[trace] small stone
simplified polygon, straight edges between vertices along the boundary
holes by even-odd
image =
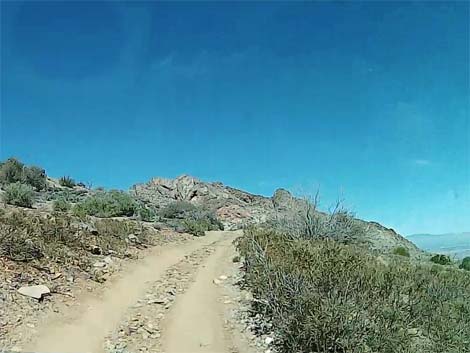
[[[271,343],[275,340],[271,337],[270,336],[266,337],[264,341],[266,345],[272,344]]]
[[[219,279],[223,281],[223,280],[227,280],[228,277],[226,275],[223,275],[219,276]]]
[[[69,276],[68,275],[67,280],[69,283],[73,283],[74,281],[74,277],[73,276]]]
[[[95,262],[93,266],[97,268],[104,268],[106,266],[106,262],[100,261],[96,261],[98,262]]]
[[[165,300],[159,299],[152,299],[148,301],[147,304],[165,304],[166,302]]]
[[[222,283],[219,279],[214,279],[213,282],[214,284],[218,285]]]
[[[95,245],[91,247],[91,253],[95,255],[101,255],[102,253],[102,249],[98,246]]]
[[[31,323],[29,323],[25,325],[29,328],[35,328],[35,325]]]
[[[19,288],[18,291],[20,294],[40,300],[45,296],[50,294],[50,290],[47,286],[43,285],[36,285],[34,286],[27,286]]]
[[[227,300],[222,303],[226,304],[230,304],[233,302],[231,300]]]
[[[107,256],[102,260],[107,264],[111,264],[113,261],[111,257],[112,256]]]
[[[129,234],[127,238],[128,238],[129,241],[133,243],[138,243],[136,244],[140,243],[140,242],[139,238],[135,235],[133,234]]]
[[[61,277],[62,275],[62,273],[58,273],[54,274],[51,278],[51,280],[55,280]]]

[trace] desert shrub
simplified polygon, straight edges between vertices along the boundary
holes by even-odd
[[[68,176],[64,176],[59,179],[59,184],[62,186],[70,188],[73,188],[76,184],[75,180]]]
[[[405,257],[410,257],[410,254],[408,249],[404,247],[400,246],[398,247],[397,247],[393,250],[393,254]]]
[[[79,216],[90,215],[102,217],[133,216],[137,209],[137,202],[127,193],[115,190],[109,191],[101,191],[91,196],[89,196],[75,205],[73,209],[74,214]]]
[[[223,230],[223,225],[217,217],[215,213],[209,210],[194,205],[185,201],[174,201],[159,211],[159,216],[167,219],[176,220],[181,220],[184,231],[197,236],[204,236],[205,231],[218,230]]]
[[[24,167],[23,170],[23,183],[30,185],[34,188],[38,190],[42,190],[46,188],[46,174],[44,169],[35,166],[32,166],[28,167]]]
[[[436,264],[443,265],[448,265],[452,264],[452,261],[449,256],[441,254],[437,254],[433,256],[432,256],[430,260],[432,262]]]
[[[252,291],[254,296],[253,313],[260,313],[276,327],[277,347],[280,352],[317,353],[362,353],[366,352],[387,353],[469,352],[470,330],[470,274],[449,267],[441,271],[433,271],[430,266],[421,266],[408,262],[398,261],[386,265],[364,249],[329,239],[295,239],[273,230],[252,228],[246,230],[244,236],[238,240],[237,246],[244,261],[245,283]]]
[[[328,214],[317,211],[318,194],[312,199],[308,198],[293,200],[291,205],[288,206],[289,213],[281,213],[279,217],[271,223],[271,226],[281,232],[288,235],[293,238],[300,238],[335,239],[346,243],[364,238],[365,228],[361,222],[355,219],[352,213],[342,206],[341,202],[338,202],[332,211]]]
[[[3,196],[3,199],[5,203],[17,206],[26,207],[31,207],[33,203],[33,191],[31,186],[17,182],[15,183],[9,184],[4,188],[5,192]]]
[[[203,236],[205,235],[205,231],[213,230],[210,222],[205,219],[197,219],[199,220],[192,219],[188,219],[183,221],[184,231],[190,234],[197,236]]]
[[[150,222],[155,220],[156,214],[155,210],[144,205],[138,205],[136,209],[136,215],[138,219],[143,221]]]
[[[10,158],[0,165],[0,184],[5,185],[16,183],[21,183],[29,185],[38,190],[46,189],[46,174],[44,169],[34,166],[26,166],[15,158]]]
[[[159,211],[159,215],[164,218],[175,219],[182,219],[187,218],[188,214],[195,212],[197,209],[197,207],[189,202],[185,201],[174,201],[163,208]]]
[[[64,198],[60,198],[54,201],[53,202],[53,210],[56,212],[66,212],[70,210],[71,206],[69,202]]]
[[[464,269],[465,270],[470,271],[470,257],[465,257],[462,261],[460,265],[459,266],[460,269]]]
[[[14,158],[10,158],[3,162],[0,166],[0,183],[4,185],[23,181],[23,170],[24,164]]]
[[[22,210],[0,215],[0,256],[16,261],[26,262],[35,260],[44,261],[51,261],[62,264],[87,269],[92,264],[90,254],[94,246],[98,246],[104,253],[114,251],[115,256],[124,256],[130,246],[139,246],[127,241],[129,234],[133,234],[139,237],[139,243],[150,244],[152,239],[151,229],[143,227],[139,222],[125,219],[98,219],[93,222],[89,219],[79,220],[75,217],[67,213],[49,214],[39,214],[32,211]]]

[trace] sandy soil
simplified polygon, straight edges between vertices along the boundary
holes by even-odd
[[[173,245],[155,248],[144,258],[130,266],[107,284],[105,289],[98,294],[89,294],[79,299],[77,304],[60,313],[49,317],[21,349],[25,351],[70,353],[75,352],[107,352],[106,346],[113,332],[118,332],[123,335],[122,327],[127,315],[138,313],[139,318],[131,318],[129,322],[144,318],[149,322],[156,317],[151,310],[159,305],[146,308],[141,306],[142,298],[148,298],[162,288],[184,284],[178,291],[172,292],[170,300],[165,299],[159,307],[164,313],[159,321],[151,325],[153,334],[149,336],[145,331],[142,336],[137,336],[137,341],[122,351],[134,352],[132,348],[145,345],[149,346],[147,341],[154,339],[156,343],[150,348],[138,348],[139,351],[194,353],[200,352],[227,353],[252,351],[248,344],[232,326],[228,325],[228,313],[235,300],[228,300],[232,294],[227,292],[228,275],[235,270],[232,261],[235,252],[232,242],[241,233],[233,232],[210,232],[205,236],[181,245]],[[180,276],[184,268],[186,276],[183,281],[175,280],[175,275]],[[127,333],[121,339],[128,339]],[[136,332],[144,331],[139,327]]]

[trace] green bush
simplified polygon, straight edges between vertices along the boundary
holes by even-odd
[[[185,232],[198,236],[205,236],[205,231],[218,230],[223,230],[223,225],[217,218],[216,214],[213,212],[197,206],[185,201],[176,201],[171,203],[159,211],[159,216],[171,220],[176,220],[178,225],[181,226],[180,219],[182,221],[182,225]]]
[[[460,269],[464,269],[465,270],[470,271],[470,257],[465,257],[462,261],[459,267]]]
[[[68,176],[64,176],[59,179],[59,184],[62,186],[70,188],[73,188],[76,184],[75,180]]]
[[[401,247],[397,247],[393,250],[393,254],[405,257],[410,257],[410,254],[407,248],[400,246]]]
[[[14,158],[9,158],[4,162],[0,164],[0,183],[4,185],[23,181],[23,170],[24,164]]]
[[[327,239],[296,239],[268,229],[251,229],[245,230],[245,235],[238,240],[237,246],[244,261],[245,283],[254,293],[253,314],[260,314],[272,323],[277,337],[278,352],[319,353],[362,353],[366,352],[389,353],[469,352],[470,330],[470,275],[449,267],[444,271],[432,271],[430,266],[422,266],[400,261],[385,264],[365,249]]]
[[[31,207],[33,203],[33,191],[31,186],[17,182],[16,183],[8,184],[4,189],[5,192],[3,196],[3,199],[5,203],[17,206],[26,207]]]
[[[208,221],[203,219],[197,220],[192,219],[188,219],[183,221],[184,228],[185,232],[186,232],[195,236],[204,236],[206,231],[212,230],[211,229],[211,225]]]
[[[163,208],[159,211],[159,215],[164,218],[173,219],[183,219],[189,217],[187,215],[197,211],[197,207],[189,202],[185,201],[174,201]]]
[[[66,212],[70,210],[71,206],[69,202],[64,198],[60,198],[54,201],[53,202],[53,210],[56,212]]]
[[[137,208],[136,212],[138,219],[143,221],[150,222],[155,220],[156,214],[154,210],[143,205],[139,205]]]
[[[437,254],[433,256],[432,256],[430,260],[432,262],[441,265],[448,265],[452,264],[452,261],[449,256],[441,254]]]
[[[106,218],[107,217],[128,216],[132,216],[136,213],[138,206],[135,200],[127,193],[115,190],[110,191],[99,191],[94,195],[90,196],[76,204],[73,209],[74,214],[79,215],[77,216],[89,215]]]
[[[27,184],[38,190],[46,189],[46,175],[45,170],[35,166],[26,166],[15,158],[11,158],[0,164],[0,184],[5,185],[16,183],[20,183]]]
[[[46,188],[46,174],[44,169],[35,166],[32,166],[28,167],[24,167],[23,172],[23,182],[26,184],[30,185],[37,190],[42,190]]]

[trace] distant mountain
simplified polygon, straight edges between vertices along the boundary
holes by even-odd
[[[460,258],[467,256],[470,256],[470,232],[464,232],[462,233],[432,234],[417,234],[406,236],[406,238],[415,244],[420,248],[427,251],[446,254]]]

